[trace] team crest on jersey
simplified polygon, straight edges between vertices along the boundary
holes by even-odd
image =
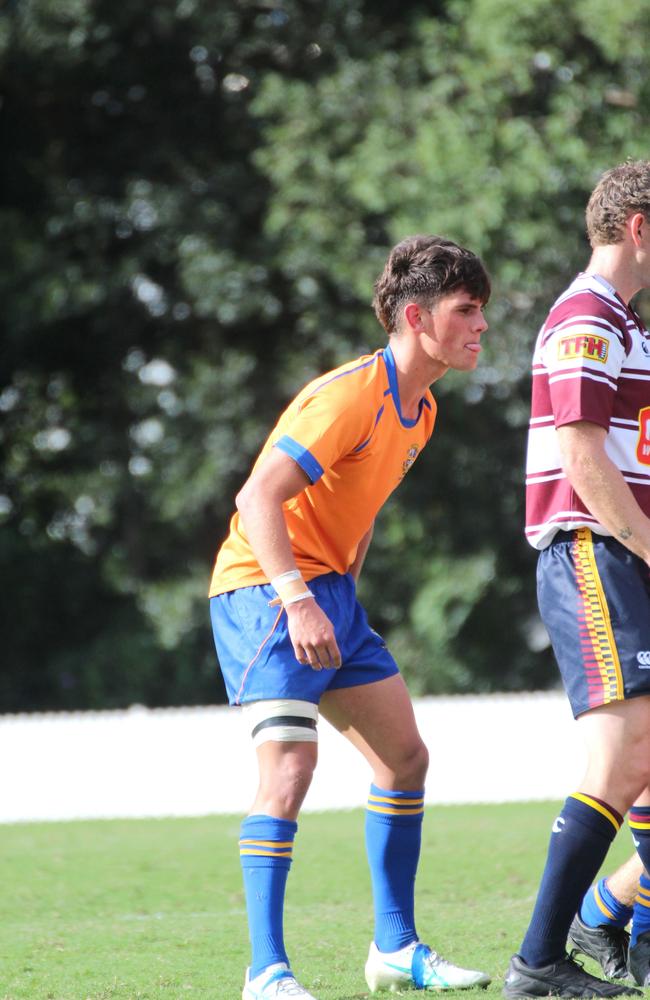
[[[650,465],[650,406],[642,408],[639,412],[639,434],[636,453],[638,462],[645,465]]]
[[[579,335],[568,335],[560,338],[558,344],[558,360],[562,361],[580,358],[597,361],[603,364],[607,361],[609,342],[606,338],[589,334],[581,334]]]
[[[406,459],[404,461],[402,467],[402,474],[401,478],[403,478],[415,461],[419,452],[419,449],[417,445],[412,445],[408,450]]]

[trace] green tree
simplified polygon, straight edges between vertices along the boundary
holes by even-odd
[[[192,703],[221,698],[204,599],[211,559],[226,530],[234,494],[279,409],[308,377],[384,342],[367,302],[389,245],[411,231],[441,231],[481,252],[495,277],[486,360],[472,379],[447,377],[437,389],[440,429],[382,518],[364,571],[363,590],[377,627],[387,632],[416,691],[540,687],[556,679],[548,651],[541,651],[534,601],[532,552],[522,542],[522,475],[531,345],[545,309],[586,256],[581,220],[585,198],[600,170],[627,155],[646,155],[650,0],[633,0],[615,9],[601,0],[512,2],[477,0],[408,5],[343,0],[209,3],[204,0],[137,0],[118,7],[103,0],[23,0],[0,16],[0,109],[4,156],[0,211],[7,262],[2,270],[0,560],[8,597],[0,617],[4,640],[0,710]]]
[[[289,79],[309,79],[332,70],[347,46],[357,44],[360,6],[339,0],[313,5],[240,3],[217,5],[192,0],[114,5],[101,0],[25,0],[0,18],[2,147],[8,149],[0,212],[9,262],[0,275],[3,302],[0,410],[3,414],[0,560],[4,579],[16,584],[3,606],[4,657],[0,685],[0,710],[109,706],[139,700],[154,704],[209,701],[222,696],[209,630],[205,596],[212,556],[227,527],[233,495],[291,383],[282,370],[304,295],[277,264],[278,245],[262,231],[271,187],[253,161],[263,126],[249,109],[261,80],[275,69]],[[317,346],[315,364],[333,351]]]
[[[274,187],[266,220],[266,231],[281,243],[287,270],[312,276],[314,286],[333,283],[363,302],[388,246],[409,232],[440,231],[481,252],[493,273],[495,294],[487,313],[492,327],[485,340],[485,359],[472,379],[449,377],[433,389],[440,402],[439,432],[381,521],[362,586],[415,688],[421,691],[495,689],[547,686],[557,677],[535,610],[533,555],[523,541],[523,469],[529,388],[528,373],[535,334],[553,300],[588,257],[582,217],[588,193],[602,170],[626,157],[647,156],[649,81],[644,57],[650,37],[650,4],[644,0],[615,9],[599,0],[585,0],[568,8],[555,0],[538,0],[526,5],[498,0],[446,4],[444,17],[420,17],[402,50],[378,49],[364,58],[349,58],[315,84],[268,75],[254,106],[266,123],[264,144],[255,159]],[[303,321],[312,332],[355,326],[349,337],[375,346],[376,330],[369,312],[326,313],[322,301]]]

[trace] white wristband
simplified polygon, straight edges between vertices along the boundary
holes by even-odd
[[[297,594],[290,597],[282,601],[284,607],[313,597],[315,595],[308,589],[305,591]]]
[[[297,569],[288,571],[278,575],[270,580],[271,586],[279,593],[282,586],[286,584],[302,578],[300,570]]]

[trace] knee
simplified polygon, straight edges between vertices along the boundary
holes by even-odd
[[[285,758],[279,770],[278,777],[279,786],[283,795],[289,801],[301,804],[304,797],[310,786],[316,762],[308,755],[300,756],[292,755]]]
[[[404,750],[403,758],[398,762],[395,771],[397,787],[410,787],[423,788],[429,765],[429,752],[424,742],[419,738]]]
[[[417,778],[419,785],[424,786],[429,766],[429,752],[427,746],[420,740],[414,760],[413,765],[415,773],[413,776]]]
[[[274,769],[262,777],[260,791],[263,797],[273,804],[274,814],[285,816],[293,816],[297,814],[311,783],[316,763],[315,754],[306,752],[300,753],[283,754]]]
[[[625,758],[625,766],[623,770],[631,773],[637,781],[645,785],[650,783],[650,725],[635,734],[635,738],[628,741]]]
[[[628,746],[624,766],[617,762],[616,766],[600,767],[598,762],[591,770],[590,778],[592,783],[598,786],[599,794],[624,814],[650,785],[650,739],[641,739]]]
[[[625,772],[619,775],[618,779],[626,789],[629,805],[632,805],[643,791],[650,786],[650,746],[645,745],[637,747],[635,752],[630,755]]]

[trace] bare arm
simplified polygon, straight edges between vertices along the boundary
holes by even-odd
[[[271,579],[296,567],[282,508],[284,502],[302,492],[309,482],[308,477],[296,462],[278,448],[273,448],[259,467],[255,469],[236,497],[236,503],[248,539],[254,554],[265,574]],[[308,663],[315,669],[341,666],[341,659],[332,623],[313,598],[288,605],[286,609],[289,632],[298,662]]]
[[[570,483],[594,517],[629,549],[650,565],[650,520],[640,508],[620,471],[607,455],[605,447],[607,432],[604,428],[592,423],[581,421],[558,428],[557,433],[563,468]]]
[[[350,572],[356,583],[358,581],[373,534],[374,530],[374,522],[359,543],[355,559],[350,568]]]

